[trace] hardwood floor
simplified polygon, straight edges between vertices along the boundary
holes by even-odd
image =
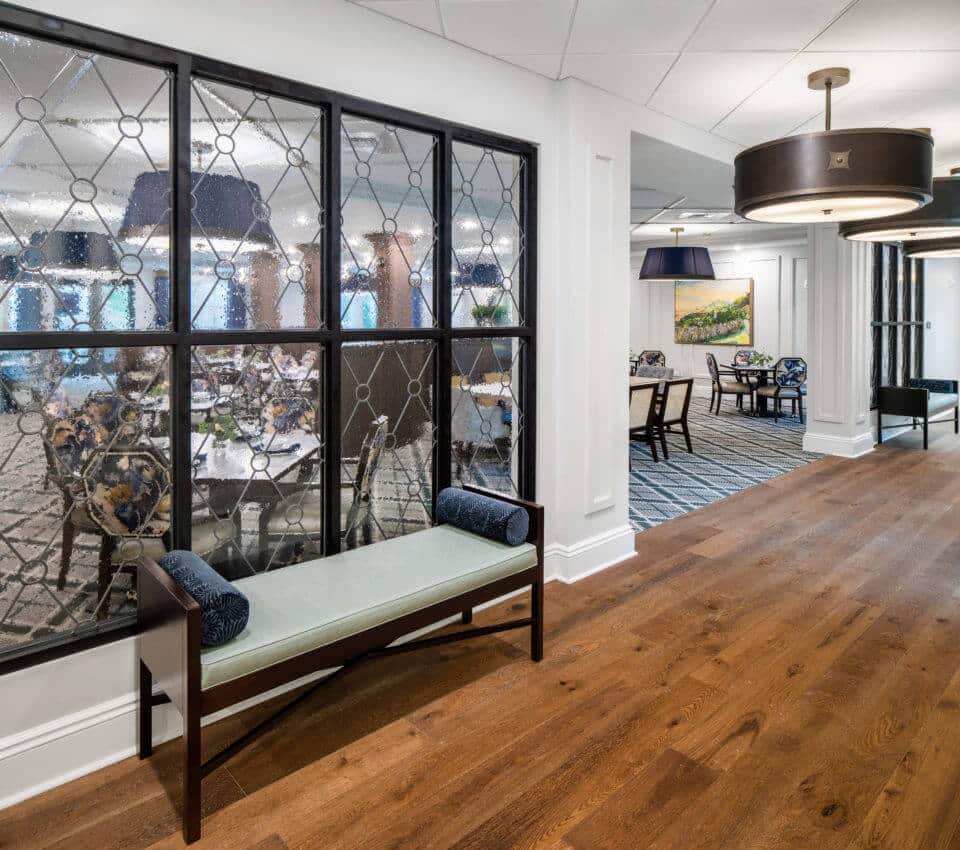
[[[528,661],[525,633],[385,659],[353,671],[204,782],[203,848],[542,848],[546,850],[733,850],[737,848],[844,850],[960,850],[960,556],[960,439],[941,428],[925,454],[912,433],[855,462],[828,458],[638,535],[638,557],[569,587],[555,582],[547,587],[547,658],[537,666]],[[0,847],[108,848],[179,847],[179,740],[160,747],[151,761],[128,760],[0,813]],[[211,749],[252,725],[266,709],[259,707],[207,730]],[[479,624],[527,606],[525,599],[476,616]]]

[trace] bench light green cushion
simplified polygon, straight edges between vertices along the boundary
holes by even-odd
[[[236,581],[235,586],[249,599],[250,613],[247,628],[229,643],[201,650],[201,689],[207,689],[382,624],[537,565],[536,547],[528,543],[514,547],[491,541],[449,525],[442,526]]]
[[[928,398],[928,415],[932,415],[957,406],[958,402],[958,395],[950,393],[940,393],[930,392]]]

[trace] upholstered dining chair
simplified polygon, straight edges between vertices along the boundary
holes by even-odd
[[[639,365],[644,366],[666,366],[666,361],[665,354],[659,350],[643,350],[639,356]]]
[[[690,402],[692,396],[693,378],[682,378],[664,382],[662,394],[657,412],[657,421],[658,429],[663,439],[661,443],[665,459],[669,459],[668,448],[665,439],[665,433],[677,433],[672,430],[672,426],[678,427],[684,437],[688,452],[693,453],[691,437],[688,424],[688,414]]]
[[[733,364],[736,366],[749,366],[754,352],[752,349],[740,349],[733,355]]]
[[[629,403],[629,436],[631,440],[643,440],[648,444],[654,461],[659,462],[656,446],[656,439],[660,438],[662,446],[666,452],[665,438],[660,431],[657,414],[657,384],[650,384],[630,388]]]
[[[389,430],[389,418],[382,415],[372,422],[362,442],[353,479],[341,481],[341,529],[345,536],[347,547],[356,546],[358,534],[362,533],[364,543],[371,543],[375,522],[372,494],[374,482],[383,454]],[[267,538],[276,542],[292,542],[301,551],[308,541],[322,541],[324,522],[324,503],[322,491],[318,486],[308,486],[290,494],[271,509],[261,530]]]
[[[807,378],[807,365],[803,358],[797,357],[783,357],[778,360],[774,368],[774,383],[761,386],[756,389],[757,394],[772,400],[775,423],[782,412],[782,401],[787,399],[797,406],[800,422],[804,423],[803,394],[802,390]]]
[[[737,406],[742,409],[744,396],[749,396],[751,413],[754,409],[754,399],[753,395],[755,388],[749,382],[739,381],[734,370],[720,370],[715,357],[712,353],[706,353],[706,360],[711,380],[711,396],[710,409],[713,410],[714,401],[716,401],[716,414],[719,415],[721,401],[724,394],[736,396]]]

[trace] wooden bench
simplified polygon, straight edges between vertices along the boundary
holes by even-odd
[[[543,507],[468,487],[464,488],[523,507],[530,517],[527,542],[515,548],[445,525],[239,580],[234,583],[250,600],[248,627],[235,639],[220,646],[200,648],[200,605],[155,562],[145,558],[139,566],[140,683],[139,753],[141,760],[152,754],[152,707],[170,702],[179,710],[184,724],[183,835],[187,844],[200,838],[201,827],[201,781],[330,680],[364,660],[518,628],[531,628],[531,659],[541,661],[543,652]],[[337,668],[205,763],[201,761],[201,718],[309,674]],[[473,607],[529,586],[532,594],[530,617],[394,644],[398,639],[457,614],[470,625]]]
[[[960,433],[960,395],[958,395],[958,382],[950,379],[931,379],[915,378],[910,380],[908,386],[881,386],[878,391],[877,418],[877,442],[882,445],[884,428],[903,428],[902,424],[883,427],[882,420],[883,415],[909,417],[912,421],[912,427],[916,429],[918,420],[922,421],[924,450],[928,449],[928,429],[932,417],[953,409],[952,419],[936,420],[934,424],[941,422],[953,422],[955,433]]]

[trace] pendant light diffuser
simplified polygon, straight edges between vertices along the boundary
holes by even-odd
[[[831,130],[831,91],[849,81],[849,69],[833,68],[815,72],[808,77],[809,88],[826,92],[826,131],[780,138],[742,151],[735,159],[735,212],[743,217],[761,222],[799,224],[838,222],[870,219],[907,213],[932,201],[933,138],[928,134],[917,130],[886,128]]]
[[[960,236],[949,238],[921,240],[913,242],[905,242],[903,246],[904,255],[913,259],[931,259],[960,257]]]

